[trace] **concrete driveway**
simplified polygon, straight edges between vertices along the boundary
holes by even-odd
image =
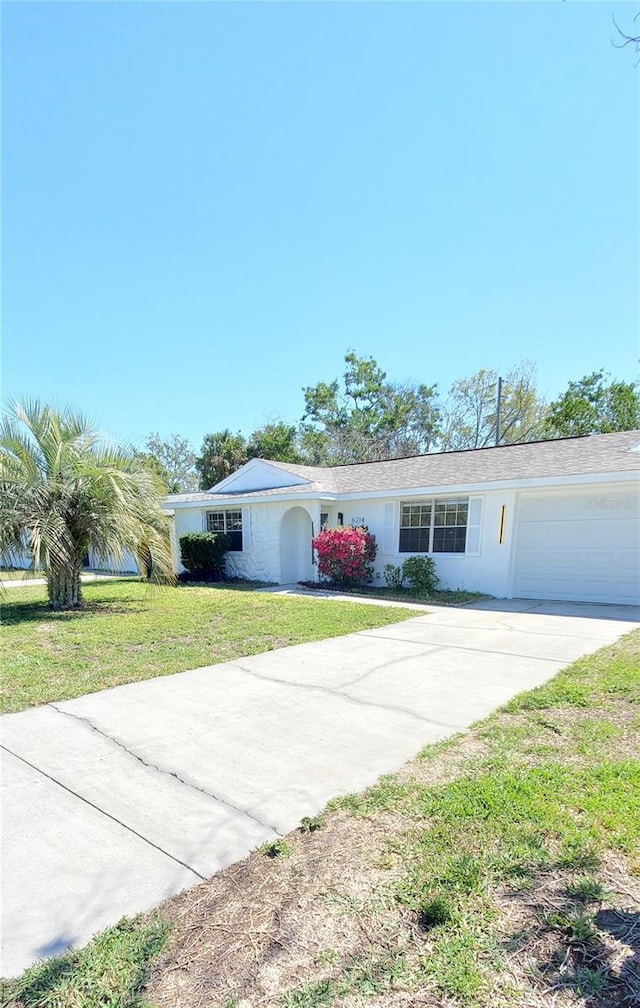
[[[332,796],[365,788],[382,773],[395,770],[422,747],[468,726],[516,693],[544,682],[565,664],[614,640],[637,624],[640,612],[631,608],[531,602],[485,602],[461,609],[439,608],[402,623],[138,683],[6,716],[2,720],[4,800],[3,815],[4,975],[15,975],[35,960],[81,944],[122,915],[145,910],[249,853],[256,846],[296,827],[303,816],[317,813]]]

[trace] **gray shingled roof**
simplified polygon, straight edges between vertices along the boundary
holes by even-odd
[[[535,442],[463,451],[436,453],[393,460],[329,467],[318,467],[269,461],[270,465],[310,481],[296,486],[233,493],[227,492],[172,495],[167,498],[167,503],[215,501],[221,497],[268,497],[285,493],[294,496],[301,494],[351,494],[434,486],[459,486],[550,477],[634,471],[640,469],[640,430],[609,434]]]

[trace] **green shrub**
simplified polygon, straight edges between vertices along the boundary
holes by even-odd
[[[406,559],[402,566],[402,574],[412,590],[421,595],[430,595],[434,593],[440,581],[436,571],[435,560],[431,557],[413,556]]]
[[[387,586],[390,590],[397,591],[402,589],[404,581],[404,575],[401,568],[392,564],[385,564],[383,569],[385,581]]]
[[[193,532],[180,536],[181,563],[188,571],[191,578],[212,581],[224,580],[226,575],[226,555],[230,544],[229,537],[223,533],[201,532]]]

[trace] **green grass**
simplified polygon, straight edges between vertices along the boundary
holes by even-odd
[[[258,848],[261,853],[270,858],[287,858],[292,854],[293,848],[284,839],[279,839],[272,842],[268,842]]]
[[[634,634],[623,638],[616,644],[578,660],[558,674],[544,685],[515,697],[501,709],[505,712],[514,713],[551,709],[559,707],[575,707],[585,709],[608,705],[618,697],[640,705],[640,636]]]
[[[0,992],[2,1006],[17,1004],[22,1008],[142,1008],[149,1003],[140,996],[149,966],[165,946],[169,929],[167,923],[160,918],[144,924],[135,919],[123,918],[118,924],[100,934],[81,950],[69,952],[61,956],[44,961],[26,970],[17,981],[2,981]]]
[[[346,997],[354,997],[358,999],[357,1003],[368,996],[379,995],[404,982],[408,972],[405,958],[401,955],[388,952],[378,957],[371,957],[344,969],[337,978],[324,979],[295,988],[283,994],[281,1001],[283,1008],[326,1008],[342,1001]]]
[[[182,586],[155,590],[136,580],[107,580],[88,583],[82,588],[86,606],[82,611],[54,613],[46,607],[44,586],[22,587],[8,590],[3,607],[2,651],[3,671],[2,709],[13,711],[118,685],[225,661],[289,645],[318,640],[397,622],[412,616],[411,611],[346,602]]]

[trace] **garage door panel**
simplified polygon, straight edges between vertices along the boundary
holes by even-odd
[[[604,549],[629,548],[640,549],[640,536],[637,522],[632,519],[597,521],[584,520],[566,521],[522,522],[520,526],[518,546],[523,549],[539,549],[541,545],[547,547],[554,545],[562,546],[569,543],[572,550],[600,547]]]
[[[606,495],[600,494],[525,496],[521,499],[514,565],[514,595],[524,597],[636,604],[640,601],[640,525],[637,508],[638,497],[632,493]]]
[[[557,550],[551,555],[537,551],[528,555],[521,555],[523,565],[528,573],[538,576],[556,576],[570,574],[576,576],[586,576],[609,578],[613,563],[618,569],[622,565],[626,566],[628,562],[627,558],[613,556],[607,550],[591,551],[585,556],[583,550],[578,557],[575,550]]]
[[[520,503],[520,521],[531,520],[535,521],[578,520],[586,518],[592,521],[606,521],[612,518],[627,517],[638,517],[638,491],[626,490],[620,492],[606,493],[598,490],[577,494],[555,495],[527,495],[522,497]]]
[[[615,561],[618,572],[623,576],[630,578],[637,578],[639,562],[638,559],[638,551],[632,550],[627,550],[618,554]]]

